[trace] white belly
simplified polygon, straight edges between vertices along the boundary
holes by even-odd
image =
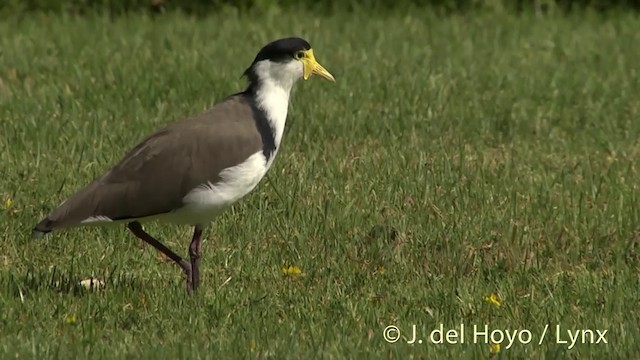
[[[224,170],[220,174],[220,181],[214,184],[210,183],[202,184],[188,193],[183,199],[183,207],[170,213],[159,216],[157,220],[181,224],[200,225],[205,226],[215,219],[217,215],[253,190],[265,175],[272,162],[267,163],[262,151],[253,154],[242,163]]]

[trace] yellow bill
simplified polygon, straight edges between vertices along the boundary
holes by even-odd
[[[332,74],[328,71],[320,64],[316,60],[313,53],[312,49],[304,51],[304,55],[301,60],[303,63],[304,68],[303,73],[303,77],[306,81],[312,74],[318,75],[328,80],[335,82],[335,79]]]

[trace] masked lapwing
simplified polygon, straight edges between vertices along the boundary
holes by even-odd
[[[199,271],[202,232],[221,212],[252,191],[265,175],[272,164],[280,146],[287,115],[291,89],[299,78],[308,79],[313,73],[335,82],[334,77],[316,61],[311,45],[303,39],[294,37],[282,39],[269,43],[260,50],[250,67],[244,72],[249,84],[245,91],[229,96],[207,111],[172,124],[148,136],[134,147],[110,170],[71,196],[34,227],[33,236],[38,237],[55,230],[90,225],[125,224],[135,236],[154,247],[181,267],[187,279],[187,290],[192,291],[198,288],[200,280]],[[144,230],[141,224],[151,220],[194,226],[194,231],[188,250],[189,260],[178,255]]]

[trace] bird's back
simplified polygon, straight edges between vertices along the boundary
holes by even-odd
[[[37,225],[34,232],[47,233],[57,228],[74,226],[90,222],[104,222],[142,218],[171,212],[183,206],[183,198],[192,190],[203,184],[219,182],[221,171],[241,163],[265,147],[262,135],[256,121],[255,108],[248,97],[241,93],[230,97],[205,112],[175,123],[150,135],[135,146],[110,170],[73,195]]]

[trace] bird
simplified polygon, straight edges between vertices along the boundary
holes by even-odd
[[[181,268],[186,279],[187,291],[192,294],[199,288],[202,232],[224,211],[254,190],[272,165],[280,147],[287,117],[291,91],[295,83],[301,79],[308,80],[313,74],[335,83],[335,77],[316,60],[312,47],[304,38],[290,37],[275,40],[263,46],[243,74],[249,82],[245,90],[226,97],[204,112],[178,120],[145,137],[106,172],[75,192],[32,228],[32,237],[37,238],[56,230],[90,226],[123,224],[138,238],[157,249]],[[193,227],[193,234],[187,250],[189,259],[180,256],[144,230],[142,224],[150,221]]]

